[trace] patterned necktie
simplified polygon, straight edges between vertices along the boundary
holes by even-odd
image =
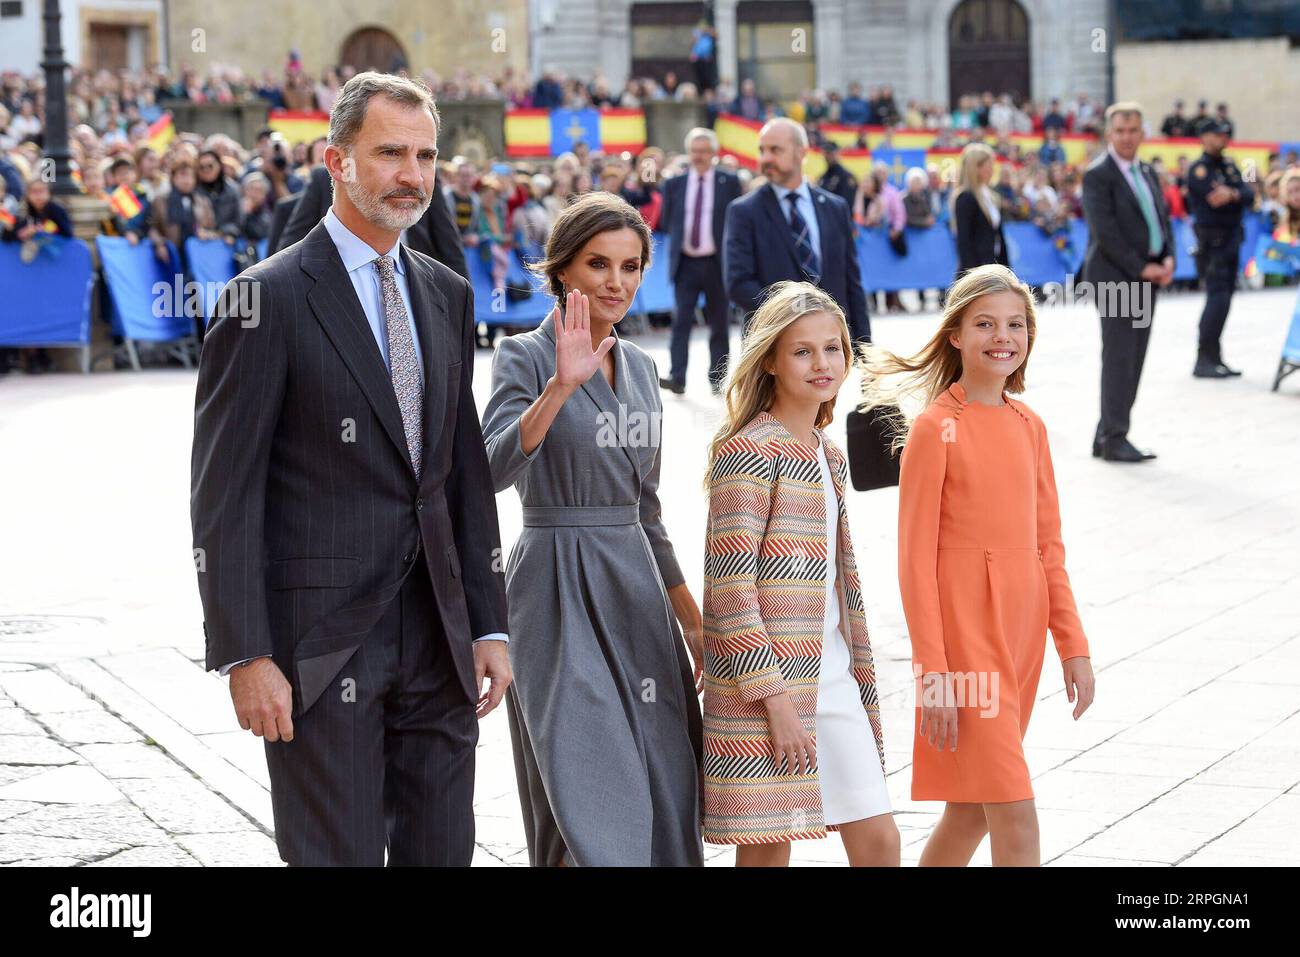
[[[1132,184],[1148,226],[1149,252],[1154,255],[1159,252],[1163,245],[1163,239],[1155,209],[1145,181],[1136,160],[1128,166]]]
[[[792,191],[786,195],[790,203],[790,225],[795,239],[800,265],[807,279],[815,284],[820,281],[820,266],[819,259],[812,246],[808,225],[800,213],[798,207],[799,194]]]
[[[423,435],[423,393],[419,363],[404,302],[396,281],[394,260],[388,256],[376,258],[373,263],[379,275],[383,295],[390,376],[401,414],[409,453],[417,479],[421,475]]]

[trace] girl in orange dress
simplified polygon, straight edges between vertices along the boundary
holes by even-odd
[[[965,865],[988,833],[994,865],[1039,865],[1038,820],[1022,742],[1035,699],[1049,627],[1063,668],[1065,686],[1077,720],[1092,703],[1094,684],[1088,649],[1065,568],[1057,496],[1046,430],[1041,419],[1026,405],[1007,396],[1024,390],[1026,364],[1035,338],[1036,318],[1032,292],[1005,266],[987,265],[970,270],[949,289],[940,330],[916,356],[906,359],[873,347],[866,356],[868,406],[894,403],[911,392],[923,391],[929,403],[906,430],[899,494],[899,581],[911,641],[918,692],[911,798],[948,803],[921,857],[921,865]],[[885,376],[910,373],[902,386],[886,387]]]

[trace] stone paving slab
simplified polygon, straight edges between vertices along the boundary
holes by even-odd
[[[1098,701],[1081,722],[1073,720],[1050,644],[1025,748],[1038,803],[1044,862],[1052,866],[1270,866],[1300,863],[1300,506],[1293,477],[1300,473],[1300,377],[1271,394],[1268,387],[1297,293],[1290,289],[1237,295],[1224,339],[1226,356],[1247,371],[1238,381],[1202,382],[1190,377],[1201,295],[1162,297],[1134,419],[1133,441],[1156,448],[1160,459],[1134,468],[1092,460],[1087,450],[1096,416],[1099,342],[1096,315],[1081,309],[1043,311],[1025,399],[1047,422],[1061,500],[1067,563],[1098,674]],[[9,377],[6,400],[21,413],[0,419],[0,447],[40,449],[40,471],[0,473],[0,496],[34,504],[13,516],[0,547],[0,864],[277,866],[262,742],[236,727],[225,681],[202,670],[203,647],[188,528],[189,449],[194,373],[169,370],[140,375]],[[907,865],[916,862],[943,805],[910,800],[913,706],[910,650],[896,579],[897,489],[883,489],[847,498],[877,666],[890,792]],[[707,344],[696,335],[686,396],[664,396],[662,499],[665,521],[689,583],[700,582],[706,501],[699,491],[705,445],[718,424],[720,404],[706,390]],[[527,865],[505,715],[500,711],[483,721],[476,758],[477,867]],[[84,495],[84,462],[99,462],[100,491],[121,506],[78,515],[77,549],[50,532],[48,507]],[[932,315],[873,317],[876,339],[904,353],[920,347],[937,326]],[[843,847],[835,837],[795,845],[796,866],[842,866]],[[508,549],[521,529],[518,497],[509,489],[497,497],[504,546]],[[490,353],[477,354],[473,389],[481,409],[490,390]],[[4,636],[6,616],[39,616],[43,632]],[[666,354],[667,335],[657,331],[638,340],[657,359]],[[705,845],[709,866],[731,866],[734,849]],[[843,447],[849,384],[829,433]],[[971,863],[989,864],[987,839]]]

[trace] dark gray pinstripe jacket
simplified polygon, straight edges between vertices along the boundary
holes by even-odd
[[[407,452],[400,412],[386,367],[339,255],[323,224],[315,226],[306,238],[244,272],[225,288],[204,343],[197,385],[191,502],[193,541],[205,622],[207,668],[270,653],[294,686],[295,714],[306,710],[352,654],[413,569],[429,575],[458,672],[470,699],[475,701],[472,640],[507,628],[493,485],[471,389],[474,341],[472,288],[450,269],[404,246],[410,292],[425,367],[424,468],[418,483]]]

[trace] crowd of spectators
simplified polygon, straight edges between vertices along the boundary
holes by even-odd
[[[749,79],[733,92],[724,78],[701,93],[694,82],[632,78],[616,93],[599,74],[584,82],[546,71],[534,84],[508,70],[495,79],[456,71],[444,78],[428,69],[420,75],[441,99],[502,96],[511,107],[637,105],[654,98],[703,99],[714,108],[759,120],[785,114],[803,123],[829,164],[819,184],[846,199],[859,228],[885,228],[895,244],[907,226],[926,227],[950,222],[954,164],[933,162],[899,171],[875,162],[867,175],[854,176],[822,129],[827,124],[885,126],[885,147],[899,129],[936,129],[935,148],[957,150],[974,139],[986,139],[1000,161],[992,184],[1008,220],[1032,221],[1058,242],[1068,242],[1068,221],[1081,217],[1081,162],[1068,162],[1061,135],[1097,132],[1101,112],[1083,93],[1067,104],[1054,99],[1042,105],[988,92],[960,97],[952,110],[911,100],[901,106],[889,85],[869,90],[851,82],[845,95],[813,89],[789,104],[761,95]],[[257,80],[236,69],[215,68],[204,77],[185,67],[178,74],[72,71],[68,85],[69,147],[81,190],[111,203],[101,232],[151,244],[161,258],[192,236],[225,240],[241,257],[254,258],[257,243],[267,237],[276,201],[301,191],[313,167],[323,162],[324,141],[290,144],[268,127],[249,145],[221,133],[205,137],[179,130],[161,154],[149,146],[149,125],[163,114],[160,103],[171,98],[222,102],[255,97],[292,109],[328,109],[351,69],[327,69],[315,78],[293,56],[279,79],[270,70]],[[544,244],[555,216],[576,197],[596,189],[617,192],[640,210],[652,229],[658,224],[661,183],[688,168],[686,153],[647,147],[638,155],[603,155],[581,144],[554,160],[515,162],[448,156],[440,162],[439,183],[467,250],[478,248],[499,281],[508,268],[510,248],[536,253]],[[5,240],[23,242],[25,257],[34,256],[44,236],[69,231],[62,209],[37,182],[43,154],[44,85],[41,77],[6,73],[0,77],[0,226]],[[1300,174],[1283,177],[1297,157],[1274,157],[1260,191],[1260,207],[1274,222],[1300,225]],[[1171,168],[1154,163],[1171,213],[1185,216],[1186,158]],[[763,184],[762,178],[729,155],[719,161],[736,170],[746,191]],[[1185,132],[1200,114],[1183,120],[1180,104],[1157,132]],[[1013,133],[1043,133],[1041,148],[1023,149]],[[1090,139],[1086,158],[1099,147]]]

